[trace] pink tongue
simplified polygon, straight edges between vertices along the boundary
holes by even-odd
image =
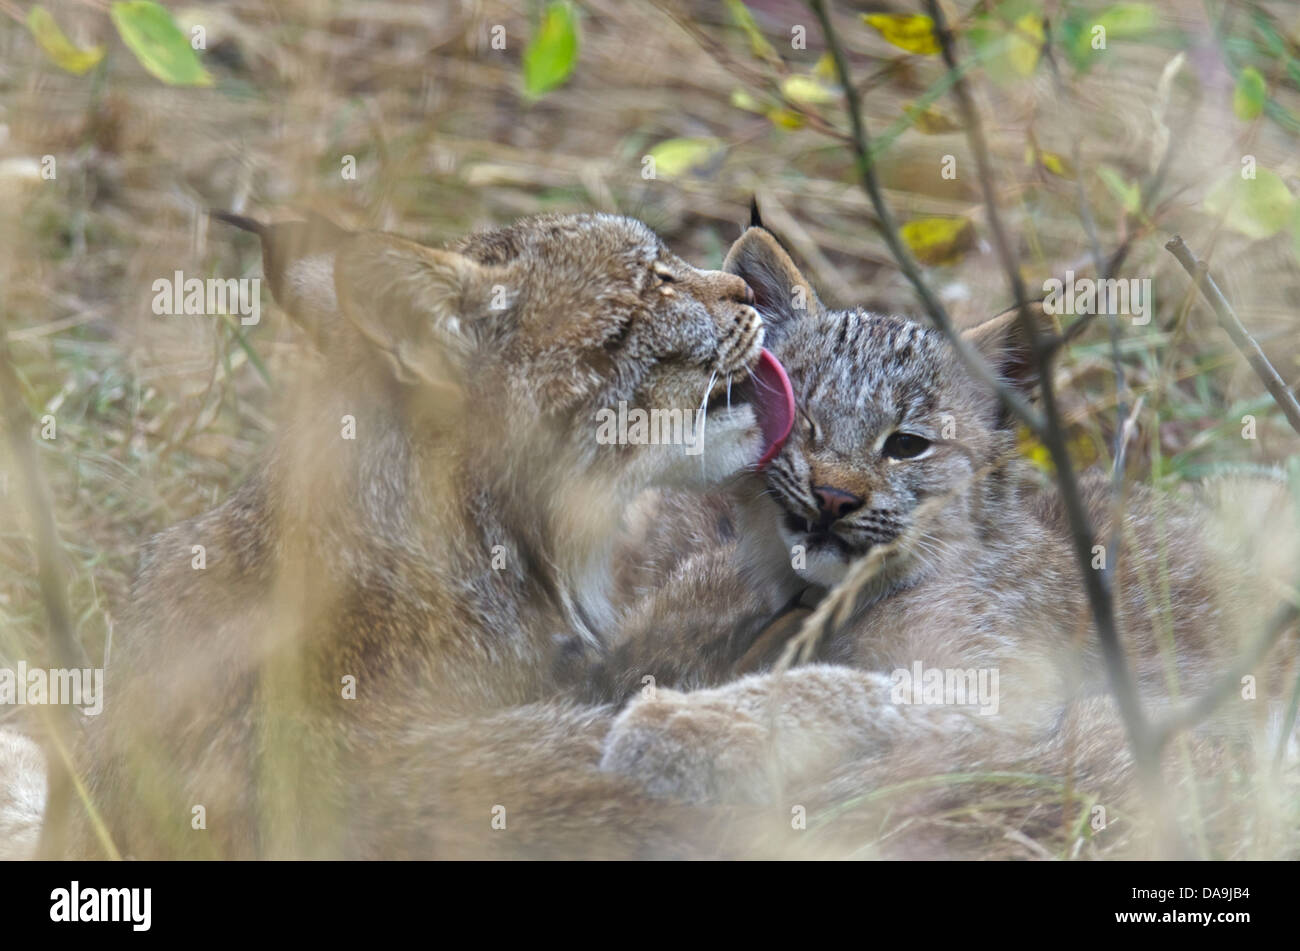
[[[788,376],[784,368],[770,351],[763,349],[754,372],[755,409],[764,439],[764,451],[757,463],[757,468],[762,469],[778,454],[793,428],[795,417],[795,400]]]

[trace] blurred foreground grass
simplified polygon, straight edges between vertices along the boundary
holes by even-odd
[[[276,428],[278,399],[311,349],[267,299],[255,328],[229,318],[154,316],[152,281],[172,274],[235,277],[261,273],[255,241],[204,221],[208,206],[282,215],[311,208],[350,226],[391,229],[431,243],[542,211],[604,210],[640,216],[696,264],[717,266],[757,193],[765,219],[807,267],[828,303],[918,313],[914,299],[877,234],[842,134],[848,128],[814,16],[797,1],[656,3],[586,0],[571,7],[527,2],[258,2],[168,6],[183,33],[204,27],[207,85],[170,86],[149,73],[117,36],[106,3],[46,4],[73,46],[105,53],[84,76],[58,68],[25,25],[32,6],[4,0],[0,14],[0,330],[7,334],[32,418],[52,417],[55,437],[35,440],[63,540],[78,634],[92,661],[102,658],[145,536],[220,502]],[[1031,290],[1068,272],[1092,276],[1094,256],[1128,246],[1119,277],[1151,280],[1154,307],[1147,325],[1122,318],[1118,329],[1129,407],[1142,400],[1127,468],[1131,478],[1165,484],[1227,471],[1259,471],[1294,457],[1298,442],[1162,246],[1172,231],[1185,235],[1288,381],[1300,375],[1295,195],[1300,184],[1300,10],[1290,3],[1010,2],[949,5],[961,32],[999,171],[999,193]],[[972,161],[947,96],[948,81],[938,56],[890,22],[858,15],[911,12],[909,5],[839,5],[836,17],[862,92],[887,198],[902,221],[949,220],[948,247],[923,247],[929,280],[961,323],[975,321],[1010,305],[982,215]],[[42,659],[46,635],[26,517],[8,458],[0,458],[0,660]],[[1103,318],[1073,346],[1059,370],[1073,446],[1083,464],[1108,465],[1118,420],[1111,347]],[[1239,195],[1229,186],[1248,164],[1265,184]],[[1090,45],[1097,24],[1110,27],[1105,50]],[[1096,249],[1080,215],[1081,200],[1095,221]],[[39,176],[44,156],[55,157],[55,178]],[[572,42],[572,68],[551,61]]]

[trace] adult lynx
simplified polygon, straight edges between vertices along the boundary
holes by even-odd
[[[234,218],[262,236],[267,277],[280,302],[317,340],[323,355],[268,460],[218,509],[164,531],[149,543],[109,673],[109,704],[88,738],[90,790],[120,851],[138,856],[421,855],[416,829],[429,826],[438,805],[378,766],[401,734],[454,715],[474,716],[548,697],[564,659],[556,645],[573,636],[593,647],[612,634],[608,550],[626,500],[650,484],[709,485],[773,452],[793,424],[785,374],[762,346],[763,327],[743,279],[686,265],[639,221],[602,215],[536,218],[438,251],[386,234],[349,234],[324,223],[266,226]],[[707,448],[699,455],[682,445],[602,444],[596,437],[598,414],[619,405],[691,412],[707,407]],[[416,757],[432,763],[442,755],[432,739]],[[94,838],[84,828],[80,848],[93,851]]]

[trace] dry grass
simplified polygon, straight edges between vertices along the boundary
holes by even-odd
[[[77,634],[91,660],[103,658],[144,537],[222,500],[276,429],[278,395],[289,389],[308,345],[272,306],[255,329],[207,317],[155,317],[150,283],[177,270],[230,277],[261,273],[255,241],[204,222],[207,206],[276,214],[311,208],[349,225],[391,229],[431,243],[540,211],[609,210],[640,216],[694,263],[717,266],[757,192],[767,220],[806,265],[828,302],[916,313],[915,300],[876,232],[844,141],[824,131],[848,126],[837,97],[796,130],[732,104],[736,89],[769,96],[779,71],[754,57],[721,3],[584,1],[582,56],[570,83],[530,106],[519,92],[519,61],[537,6],[526,2],[234,2],[179,11],[177,18],[206,25],[211,89],[168,88],[145,73],[113,35],[99,3],[47,4],[76,41],[108,43],[107,65],[85,78],[59,72],[11,17],[0,16],[0,329],[8,335],[30,413],[56,417],[57,439],[36,441],[62,539]],[[1028,142],[1076,161],[1104,255],[1130,240],[1122,275],[1153,280],[1156,310],[1149,326],[1120,328],[1129,407],[1141,397],[1128,477],[1162,485],[1224,471],[1256,471],[1291,459],[1298,444],[1246,365],[1189,292],[1190,283],[1162,244],[1176,230],[1210,263],[1222,288],[1288,381],[1300,375],[1295,316],[1300,274],[1288,234],[1256,242],[1223,228],[1201,205],[1210,186],[1249,155],[1290,182],[1300,176],[1296,134],[1274,118],[1237,119],[1222,49],[1240,56],[1255,8],[1274,18],[1282,34],[1300,41],[1300,18],[1288,3],[1238,4],[1226,28],[1216,26],[1223,3],[1161,3],[1161,30],[1142,41],[1116,41],[1095,69],[1080,77],[1062,63],[1063,90],[1045,68],[1006,86],[973,80],[999,170],[999,195],[1031,290],[1067,270],[1090,273],[1089,237],[1080,223],[1076,183],[1024,161]],[[938,58],[903,54],[841,9],[842,35],[863,88],[867,124],[888,147],[878,160],[887,198],[899,216],[970,216],[982,240],[956,263],[926,269],[929,279],[961,324],[1010,305],[981,214],[973,165],[961,131],[931,136],[897,126],[903,109],[943,77]],[[47,640],[29,530],[9,458],[0,463],[0,659],[42,660]],[[1108,342],[1100,320],[1061,362],[1059,385],[1079,462],[1107,465],[1118,418]],[[749,5],[791,74],[809,72],[823,49],[814,18],[799,2],[756,0]],[[641,157],[658,142],[680,136],[716,136],[726,148],[709,167],[672,180],[643,180]],[[1169,170],[1141,215],[1128,216],[1095,172],[1108,165],[1127,181],[1147,181],[1169,143]],[[1269,91],[1280,110],[1300,115],[1300,91],[1280,66]],[[14,162],[56,155],[57,180],[30,181]],[[1179,50],[1187,57],[1162,98],[1160,74]],[[808,50],[789,49],[790,25],[807,26]],[[489,48],[488,29],[505,25],[507,50]],[[1102,3],[1047,3],[1055,17]],[[1239,438],[1244,414],[1257,416],[1258,439]],[[356,181],[341,178],[341,156],[357,157]],[[938,174],[946,154],[958,161],[955,182]],[[694,37],[668,11],[694,24]]]

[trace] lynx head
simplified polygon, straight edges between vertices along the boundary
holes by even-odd
[[[465,433],[478,451],[504,453],[502,471],[524,461],[570,474],[586,472],[638,485],[669,482],[708,483],[758,461],[793,425],[792,406],[754,396],[750,375],[788,393],[783,370],[762,348],[763,328],[747,284],[733,274],[695,268],[667,249],[654,232],[633,219],[598,214],[541,217],[464,239],[449,250],[433,249],[389,234],[348,232],[302,224],[263,229],[266,275],[281,304],[300,322],[312,327],[330,365],[342,374],[360,363],[371,367],[375,385],[391,384],[403,405],[423,406],[429,423]],[[671,438],[625,426],[614,444],[597,439],[600,420],[636,409],[661,411]],[[695,423],[699,410],[708,410],[702,426]]]
[[[900,540],[897,553],[885,560],[886,582],[901,582],[934,564],[943,551],[973,532],[983,510],[1007,484],[1003,466],[1016,441],[995,394],[974,379],[941,332],[905,318],[872,314],[862,310],[830,311],[821,307],[802,276],[769,233],[751,227],[732,250],[726,265],[752,286],[775,349],[789,371],[798,406],[795,430],[763,475],[764,485],[745,505],[746,532],[766,535],[769,543],[761,557],[789,578],[791,569],[804,581],[828,587],[843,579],[851,561],[876,547]],[[1028,353],[1012,312],[967,331],[965,336],[1005,378],[1029,388]],[[807,302],[802,311],[791,302]]]

